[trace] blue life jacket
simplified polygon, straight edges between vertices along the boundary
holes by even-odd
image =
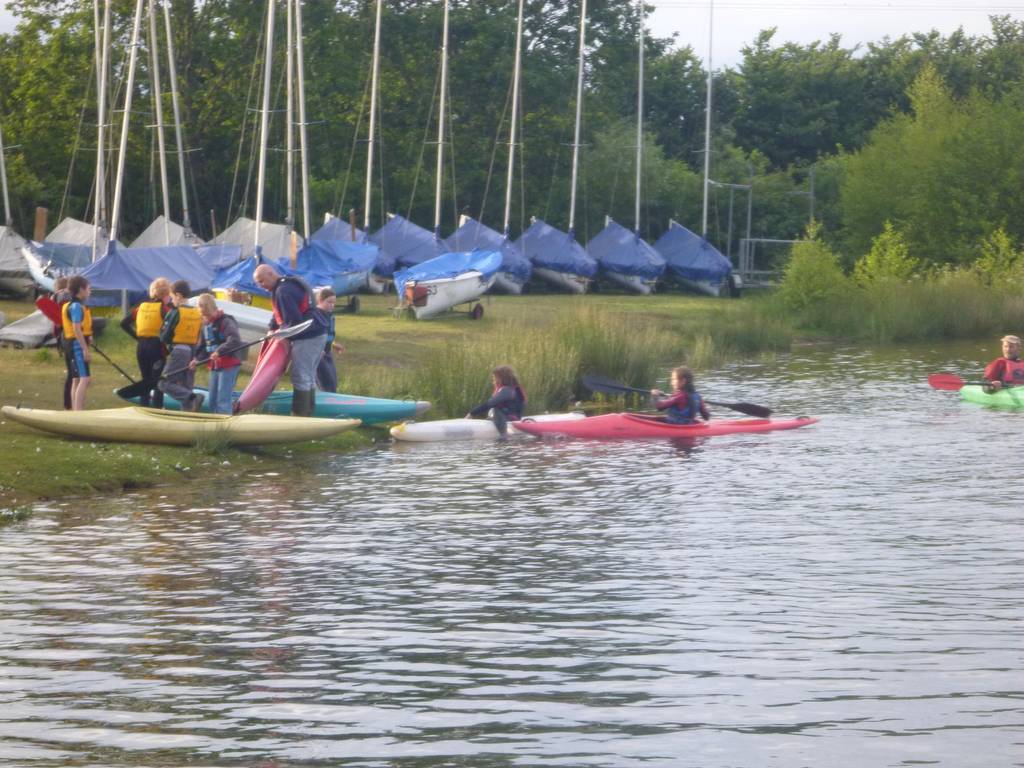
[[[696,423],[701,411],[702,397],[696,392],[687,392],[687,403],[684,408],[680,408],[673,406],[668,409],[666,413],[668,422],[675,424],[691,424]]]

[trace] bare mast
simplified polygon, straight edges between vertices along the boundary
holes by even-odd
[[[303,238],[308,241],[310,234],[310,201],[308,155],[307,124],[304,79],[304,56],[301,0],[292,0],[295,4],[296,40],[296,59],[298,82],[299,131],[301,172],[303,205]]]
[[[441,68],[438,131],[438,139],[436,171],[434,230],[435,237],[440,239],[440,233],[442,198],[446,100],[449,27],[449,0],[444,0],[443,31],[441,53]]]
[[[509,151],[505,203],[503,227],[503,234],[505,238],[509,238],[513,178],[517,132],[517,125],[519,110],[521,62],[524,13],[524,0],[518,0],[516,43],[514,65],[512,102],[510,128]]]
[[[101,34],[100,25],[99,0],[94,0],[94,10],[97,76],[97,152],[95,182],[94,232],[92,255],[93,262],[98,258],[101,241],[105,238],[108,224],[105,173],[105,143],[107,112],[107,86],[109,63],[111,14],[111,0],[105,0]]]
[[[180,113],[176,69],[169,6],[169,2],[164,2],[163,7],[167,41],[167,48],[176,140],[183,213],[182,225],[187,235],[192,235],[184,160],[184,145],[182,123]]]
[[[260,229],[262,225],[264,194],[264,185],[268,137],[271,90],[272,58],[274,23],[274,0],[267,0],[267,16],[265,40],[265,61],[264,65],[263,100],[261,114],[259,159],[255,219],[254,248],[259,252]]]
[[[584,74],[585,48],[586,14],[587,0],[581,0],[578,64],[578,70],[576,94],[576,108],[573,150],[569,223],[568,229],[570,236],[575,236],[575,215],[581,129],[582,105]]]
[[[149,0],[148,9],[150,60],[152,82],[156,121],[156,125],[163,208],[165,245],[170,245],[170,229],[171,217],[164,132],[162,96],[159,63],[157,30],[155,12],[155,6],[156,0]]]
[[[708,199],[710,172],[711,144],[711,126],[713,67],[712,63],[713,43],[713,8],[714,0],[709,0],[709,23],[708,64],[707,79],[704,162],[703,185],[702,228],[701,234],[706,240],[708,228]]]
[[[133,20],[133,28],[130,46],[129,65],[126,85],[125,102],[122,124],[113,205],[111,215],[110,238],[108,244],[109,253],[110,243],[116,241],[119,229],[119,223],[123,193],[123,184],[127,155],[127,144],[133,95],[143,4],[143,0],[137,0]]]
[[[639,42],[638,67],[638,100],[637,104],[636,153],[635,213],[635,231],[638,236],[641,228],[641,196],[642,172],[644,95],[644,9],[643,4],[644,0],[637,0],[638,16],[638,38]]]
[[[377,0],[372,64],[368,150],[363,222],[364,230],[369,230],[370,224],[372,197],[372,179],[376,133],[377,100],[379,84],[379,69],[382,11],[383,0]]]
[[[4,222],[5,226],[12,227],[12,220],[6,171],[2,130],[0,128],[0,186],[2,190],[5,217]]]

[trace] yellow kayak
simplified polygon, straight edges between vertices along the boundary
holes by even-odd
[[[190,445],[201,439],[225,440],[233,445],[260,445],[321,439],[360,425],[359,419],[328,419],[258,414],[228,415],[169,411],[140,407],[77,411],[60,411],[4,406],[0,410],[5,418],[48,432],[80,439],[174,445]]]

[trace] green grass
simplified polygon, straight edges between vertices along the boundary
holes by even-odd
[[[790,340],[783,321],[763,322],[762,300],[731,301],[673,294],[639,297],[604,293],[590,296],[536,295],[485,298],[485,318],[476,322],[461,314],[426,321],[394,318],[390,309],[394,302],[391,296],[365,296],[359,315],[336,315],[338,339],[347,349],[338,362],[341,391],[384,397],[426,399],[433,402],[432,418],[460,415],[490,394],[489,372],[496,364],[514,365],[529,395],[531,411],[560,410],[582,395],[577,384],[582,374],[592,372],[619,378],[632,385],[647,387],[665,379],[668,368],[683,363],[705,369],[728,357],[787,348]],[[359,429],[322,442],[254,451],[226,447],[211,439],[194,448],[76,442],[49,436],[9,422],[0,425],[0,509],[16,507],[34,499],[183,481],[220,472],[226,460],[234,474],[285,460],[300,464],[325,451],[357,450],[387,436],[383,429]],[[19,350],[0,348],[0,403],[60,409],[64,362],[54,350]],[[108,363],[95,355],[87,408],[122,407],[112,391],[128,382]],[[112,319],[97,343],[127,373],[136,374],[135,344]],[[0,301],[9,322],[34,310],[30,302]],[[238,381],[243,386],[256,356],[252,355]]]

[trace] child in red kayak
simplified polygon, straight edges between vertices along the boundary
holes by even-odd
[[[480,416],[488,413],[501,437],[506,437],[508,421],[517,421],[522,418],[527,398],[514,370],[511,366],[504,365],[495,367],[492,371],[493,392],[490,398],[470,411],[465,418]]]
[[[702,398],[695,388],[692,371],[687,367],[683,366],[675,368],[672,372],[670,381],[674,392],[667,396],[660,389],[652,389],[651,393],[656,409],[666,411],[666,420],[673,424],[692,424],[696,423],[698,415],[706,421],[711,417]]]

